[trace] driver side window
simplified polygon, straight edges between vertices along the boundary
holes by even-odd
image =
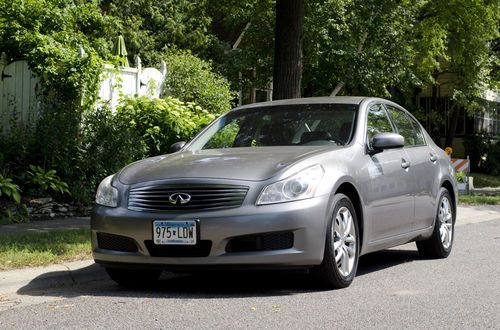
[[[372,140],[375,135],[381,133],[386,133],[386,132],[390,133],[394,132],[393,128],[384,107],[380,104],[376,104],[371,106],[368,112],[367,119],[367,139],[368,147],[372,150]]]

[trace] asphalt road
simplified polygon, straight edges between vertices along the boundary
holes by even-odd
[[[68,285],[38,291],[35,279],[12,295],[0,295],[0,329],[55,328],[151,328],[155,329],[166,328],[285,328],[292,329],[315,328],[447,328],[500,328],[500,219],[457,226],[454,250],[447,260],[427,260],[419,258],[414,243],[361,257],[357,278],[350,288],[332,291],[319,289],[306,274],[285,272],[263,273],[241,273],[173,276],[164,275],[162,280],[151,289],[125,290],[112,283],[96,265],[80,272],[96,271],[98,280],[82,284]]]

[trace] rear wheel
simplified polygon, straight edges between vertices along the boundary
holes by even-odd
[[[351,201],[346,195],[341,194],[337,194],[333,200],[334,205],[333,216],[328,225],[323,262],[317,267],[314,270],[321,283],[330,288],[345,288],[351,284],[355,276],[357,270],[359,255],[359,232],[356,214]]]
[[[138,287],[150,285],[157,281],[162,272],[161,270],[151,269],[136,269],[114,268],[104,268],[112,280],[121,285],[127,287]]]
[[[419,253],[421,256],[429,258],[447,258],[452,249],[454,234],[455,212],[449,192],[443,187],[440,192],[440,197],[432,236],[426,240],[416,242]]]

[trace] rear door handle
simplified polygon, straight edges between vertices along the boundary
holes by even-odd
[[[403,157],[402,160],[401,167],[406,170],[407,169],[411,166],[411,164],[408,160],[407,162]]]
[[[435,154],[431,153],[430,154],[430,161],[432,162],[436,162],[437,158],[437,156]]]

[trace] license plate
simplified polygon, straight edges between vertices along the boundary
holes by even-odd
[[[153,240],[155,244],[160,245],[195,245],[197,242],[197,227],[196,225],[197,221],[193,220],[174,221],[164,220],[155,220],[153,223]]]

